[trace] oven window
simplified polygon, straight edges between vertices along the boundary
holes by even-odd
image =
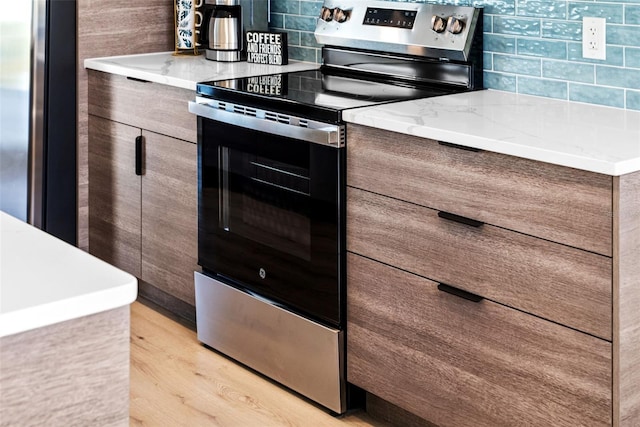
[[[309,204],[310,181],[308,168],[292,165],[264,157],[223,146],[218,146],[219,168],[220,177],[219,226],[226,231],[307,261],[311,260],[311,222],[308,210]]]

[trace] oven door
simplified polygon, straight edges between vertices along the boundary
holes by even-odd
[[[214,274],[228,283],[297,313],[329,325],[340,327],[343,318],[341,310],[344,256],[344,226],[340,210],[344,208],[344,149],[258,130],[260,126],[244,126],[226,122],[198,116],[198,258],[205,273]]]

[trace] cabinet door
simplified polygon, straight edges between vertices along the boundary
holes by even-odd
[[[140,129],[89,115],[89,252],[94,255],[138,277],[141,269],[140,249],[141,209],[140,199],[141,195],[141,178],[135,174],[135,140],[141,133]]]
[[[192,305],[195,305],[193,272],[197,267],[197,148],[195,144],[147,131],[143,131],[145,152],[142,192],[142,280]]]

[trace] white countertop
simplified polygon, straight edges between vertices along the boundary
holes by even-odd
[[[195,91],[197,82],[262,75],[294,71],[310,70],[319,68],[319,64],[313,63],[292,61],[287,65],[282,66],[258,64],[244,62],[218,62],[205,59],[204,55],[173,55],[173,51],[156,53],[85,59],[84,64],[85,68],[149,81],[187,89]]]
[[[6,336],[93,314],[130,304],[137,298],[137,278],[114,267],[73,246],[0,211],[0,337]]]
[[[343,113],[345,121],[378,128],[540,161],[616,176],[640,170],[640,112],[489,90],[458,94],[350,110]]]
[[[515,156],[616,176],[640,170],[640,112],[490,90],[485,90],[432,98],[346,110],[342,115],[346,121],[417,136],[440,140]],[[285,66],[251,64],[244,62],[226,63],[206,60],[203,56],[173,55],[173,51],[149,54],[118,56],[85,60],[85,68],[137,78],[163,84],[194,90],[197,82],[292,71],[317,69],[318,63],[292,62]]]

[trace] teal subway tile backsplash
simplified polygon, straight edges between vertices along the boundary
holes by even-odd
[[[484,69],[487,70],[492,70],[493,68],[493,57],[492,53],[484,52],[483,57],[483,61]]]
[[[289,46],[288,50],[290,58],[297,58],[297,60],[309,62],[319,62],[320,59],[318,53],[318,49],[302,47],[298,46]]]
[[[515,54],[516,50],[516,38],[511,36],[505,36],[493,34],[485,34],[483,38],[483,47],[484,51],[489,52],[507,53],[511,53]]]
[[[483,78],[486,87],[490,87],[494,89],[512,92],[516,92],[517,86],[516,77],[515,75],[499,73],[485,71]]]
[[[602,105],[613,107],[624,108],[624,90],[618,89],[573,83],[569,83],[569,100],[586,103]]]
[[[407,2],[470,5],[484,8],[484,84],[487,88],[631,109],[640,110],[640,0],[407,0]],[[286,31],[289,36],[289,59],[321,63],[321,50],[313,34],[323,0],[271,0],[271,28],[276,31]],[[582,19],[585,15],[607,18],[607,34],[606,61],[582,58]]]
[[[541,75],[541,59],[532,59],[521,57],[495,54],[493,60],[493,67],[494,71],[508,72],[513,74],[537,76]]]
[[[614,3],[633,4],[638,4],[638,0],[600,0],[601,2]]]
[[[322,1],[316,1],[300,1],[300,15],[316,16],[319,12],[323,3]]]
[[[626,67],[633,68],[640,68],[640,48],[625,48],[625,58],[624,63]]]
[[[632,91],[627,91],[626,96],[626,108],[629,109],[636,110],[640,110],[640,92]]]
[[[273,13],[292,14],[296,15],[300,13],[300,0],[290,0],[288,1],[278,1],[280,2],[272,1],[271,4],[271,12]]]
[[[623,47],[607,45],[606,60],[588,59],[582,57],[582,42],[578,43],[568,43],[568,59],[573,62],[588,63],[603,64],[615,66],[623,66],[624,62],[624,52]]]
[[[483,29],[484,33],[492,33],[493,31],[493,16],[487,15],[486,14],[483,18]]]
[[[625,24],[636,25],[640,25],[640,6],[625,5],[624,22]]]
[[[470,3],[471,6],[480,7],[484,8],[484,13],[487,15],[497,15],[512,16],[516,14],[516,0],[474,0],[473,3]]]
[[[289,45],[300,46],[302,42],[301,37],[302,32],[298,31],[291,30],[287,31],[284,31],[287,33],[288,43]]]
[[[515,15],[516,6],[515,4],[515,0],[474,0],[470,5],[477,7],[484,7],[484,13],[488,15],[502,15],[511,16]]]
[[[606,37],[607,39],[607,44],[612,44],[619,45],[640,47],[640,26],[630,25],[608,25]]]
[[[563,41],[552,41],[540,39],[518,38],[517,43],[517,54],[521,56],[533,56],[556,59],[567,59],[567,43]]]
[[[640,89],[640,70],[603,66],[596,66],[596,83],[599,85],[616,87],[634,89]]]
[[[269,24],[272,29],[279,30],[284,29],[284,17],[285,15],[272,12],[270,16],[270,20]]]
[[[524,16],[546,18],[565,19],[567,16],[567,2],[560,0],[552,1],[554,0],[517,0],[516,4],[517,10],[517,15]]]
[[[551,61],[544,60],[542,64],[542,77],[566,81],[572,81],[584,83],[595,83],[595,66],[590,64],[581,64],[569,63],[565,61]]]
[[[570,2],[568,6],[569,12],[568,20],[579,20],[581,21],[584,16],[591,17],[597,17],[606,18],[607,23],[623,23],[623,5],[621,4],[604,3],[596,2]]]
[[[309,31],[314,32],[316,24],[316,19],[312,17],[307,17],[296,15],[285,15],[284,26],[285,24],[285,29],[293,29],[298,30]]]
[[[540,19],[534,19],[524,18],[504,17],[498,16],[493,19],[493,25],[492,32],[500,34],[508,34],[526,36],[540,36]]]
[[[301,42],[303,46],[313,47],[316,48],[320,48],[321,46],[322,45],[318,44],[313,33],[311,32],[300,32]]]
[[[582,27],[581,23],[572,22],[555,20],[543,20],[542,25],[542,38],[548,39],[580,41],[582,40]]]
[[[566,99],[568,91],[567,87],[568,83],[561,81],[527,77],[518,75],[517,80],[518,93],[562,99]]]

